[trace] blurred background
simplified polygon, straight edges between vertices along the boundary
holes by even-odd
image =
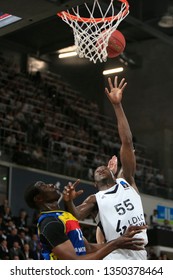
[[[83,1],[30,0],[5,1],[0,0],[0,129],[0,198],[2,222],[6,226],[0,228],[3,243],[3,235],[11,234],[11,228],[17,227],[17,236],[22,230],[27,245],[35,231],[35,223],[37,215],[27,208],[23,199],[24,188],[35,180],[51,181],[59,184],[61,189],[68,182],[81,178],[80,188],[84,188],[84,194],[75,203],[80,203],[87,196],[95,191],[93,184],[93,171],[99,164],[106,164],[112,155],[119,155],[119,149],[120,145],[113,110],[104,93],[104,89],[107,84],[107,75],[103,75],[103,71],[114,68],[122,67],[123,71],[118,73],[119,79],[126,77],[128,85],[124,93],[123,104],[133,135],[137,162],[136,181],[140,191],[149,228],[148,258],[162,259],[167,258],[172,259],[173,245],[172,237],[173,217],[173,114],[172,106],[173,102],[173,1],[151,0],[129,0],[130,14],[118,25],[118,30],[122,32],[126,40],[126,46],[124,52],[116,58],[108,58],[106,62],[94,64],[87,59],[76,56],[61,59],[59,55],[63,48],[68,48],[68,52],[74,50],[74,40],[72,29],[57,16],[57,12],[68,9],[77,5],[82,5]],[[89,217],[87,221],[80,221],[88,238],[95,241],[95,222]],[[23,226],[16,224],[22,211],[27,218],[27,225]],[[108,1],[101,0],[100,4],[104,11]],[[88,5],[93,5],[93,1],[87,1]],[[93,225],[93,232],[89,231]],[[113,78],[115,74],[109,74]]]

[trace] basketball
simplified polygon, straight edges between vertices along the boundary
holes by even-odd
[[[110,35],[108,42],[108,45],[106,49],[107,50],[107,54],[108,58],[114,58],[120,55],[124,50],[126,45],[126,41],[124,36],[120,31],[116,30]],[[106,36],[106,31],[103,31],[101,34],[100,38],[97,40],[96,45],[97,48],[99,52],[102,52],[105,46],[105,42],[104,44],[107,34]]]
[[[118,56],[124,51],[126,44],[126,42],[124,36],[120,31],[116,30],[111,34],[111,35],[108,42],[107,50],[108,56],[109,58],[113,58]]]

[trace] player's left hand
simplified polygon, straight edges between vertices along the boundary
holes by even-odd
[[[112,170],[113,175],[115,175],[117,171],[117,158],[115,155],[113,156],[112,157],[109,161],[107,167],[108,167],[111,172]]]
[[[63,199],[65,202],[69,202],[69,201],[73,200],[83,193],[83,190],[76,191],[75,189],[78,185],[80,183],[80,179],[78,179],[75,183],[69,182],[68,183],[64,188],[63,193],[62,191],[63,195]]]

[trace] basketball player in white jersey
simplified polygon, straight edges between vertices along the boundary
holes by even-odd
[[[145,221],[143,208],[141,200],[134,178],[136,167],[136,161],[131,132],[130,128],[121,103],[123,92],[127,84],[123,78],[118,85],[118,77],[116,76],[113,84],[110,78],[108,78],[109,89],[105,89],[106,94],[112,105],[116,116],[119,135],[121,142],[120,154],[121,170],[117,175],[117,168],[118,164],[117,159],[114,155],[107,166],[101,166],[96,169],[94,174],[95,186],[99,189],[97,193],[90,196],[80,205],[76,207],[72,200],[82,193],[82,191],[75,191],[75,187],[79,184],[80,180],[78,180],[73,184],[70,182],[64,189],[64,199],[69,211],[73,213],[80,221],[90,214],[97,211],[97,223],[106,243],[113,239],[118,237],[123,234],[129,225],[146,225]],[[145,247],[148,241],[146,229],[137,235],[144,239],[144,248],[140,251],[121,249],[114,251],[105,258],[111,260],[116,259],[121,260],[125,259],[134,260],[146,260],[147,258]],[[101,237],[99,233],[98,238]]]

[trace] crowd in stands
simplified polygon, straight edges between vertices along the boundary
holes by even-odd
[[[33,219],[31,226],[28,223],[28,217],[27,213],[25,209],[21,209],[18,215],[14,217],[8,204],[8,200],[5,200],[3,204],[0,205],[0,260],[27,260],[31,259],[36,260],[42,259],[40,243],[38,239],[36,228],[36,220]]]
[[[107,163],[111,156],[115,154],[118,156],[120,144],[116,127],[109,118],[101,113],[96,103],[85,98],[78,92],[73,89],[68,83],[63,80],[61,76],[48,72],[25,73],[20,71],[18,67],[9,62],[2,56],[0,56],[0,133],[1,159],[4,158],[18,164],[29,166],[87,180],[93,180],[93,170],[99,165]],[[169,188],[163,174],[158,168],[154,167],[151,159],[147,157],[145,147],[134,141],[137,161],[136,181],[140,190],[149,194],[169,198]]]

